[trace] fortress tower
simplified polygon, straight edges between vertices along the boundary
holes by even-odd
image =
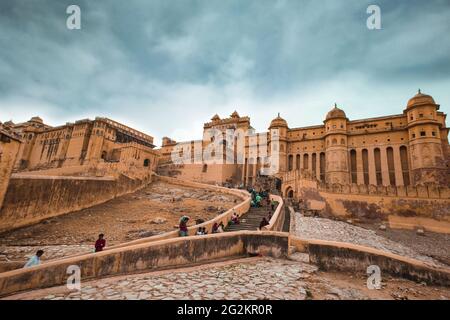
[[[272,162],[278,160],[279,168],[278,172],[285,172],[287,169],[287,143],[288,125],[286,121],[278,115],[276,118],[272,120],[269,129],[269,146],[268,150],[270,150],[270,154],[274,157],[274,153],[278,153],[278,159],[272,159]],[[274,139],[278,139],[278,142],[273,141]]]
[[[335,105],[333,109],[329,111],[324,122],[325,126],[325,131],[326,165],[326,181],[329,183],[336,183],[345,184],[349,183],[348,157],[347,140],[347,122],[348,120],[344,111],[339,108]]]
[[[407,125],[409,137],[410,156],[412,181],[415,184],[438,183],[445,184],[444,179],[446,178],[444,154],[442,149],[441,134],[442,123],[438,118],[438,114],[439,106],[430,95],[423,94],[420,90],[414,97],[410,99],[404,112],[407,118]]]

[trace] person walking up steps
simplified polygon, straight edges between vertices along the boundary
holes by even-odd
[[[189,220],[189,217],[187,216],[183,216],[180,218],[179,227],[179,234],[181,237],[186,236],[188,236],[188,231],[187,224]]]

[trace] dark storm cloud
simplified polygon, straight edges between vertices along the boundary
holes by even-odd
[[[224,117],[236,109],[242,114],[249,114],[257,130],[264,130],[271,118],[279,111],[294,126],[320,123],[325,113],[335,101],[342,105],[350,118],[367,117],[401,112],[408,99],[419,87],[433,95],[446,111],[450,102],[449,86],[450,64],[450,1],[400,1],[272,0],[182,1],[178,0],[124,1],[1,1],[0,8],[0,119],[22,121],[37,113],[54,125],[85,117],[106,116],[126,123],[156,136],[171,135],[177,138],[198,138],[204,122],[217,112]],[[66,29],[66,7],[71,4],[80,5],[82,15],[82,29],[73,31]],[[378,4],[382,11],[382,31],[369,31],[366,26],[368,4]]]

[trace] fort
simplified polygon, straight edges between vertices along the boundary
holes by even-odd
[[[209,263],[220,263],[213,270],[257,270],[273,269],[288,275],[300,265],[312,275],[310,286],[317,288],[323,285],[317,271],[365,274],[368,264],[380,265],[383,273],[437,286],[436,290],[445,293],[450,282],[450,257],[447,251],[450,231],[450,152],[446,116],[432,97],[419,91],[405,105],[401,114],[351,121],[342,108],[334,105],[319,126],[291,127],[279,114],[268,125],[268,131],[258,132],[252,127],[249,116],[241,116],[236,110],[227,119],[216,115],[203,125],[204,133],[200,139],[178,142],[164,136],[160,149],[155,146],[154,137],[107,118],[84,119],[53,128],[37,116],[24,123],[0,122],[0,244],[5,252],[14,251],[19,261],[10,261],[7,253],[0,275],[0,296],[31,293],[42,296],[37,289],[50,290],[64,284],[67,265],[80,265],[83,278],[100,285],[105,277],[134,277],[140,273],[204,266],[207,271]],[[25,256],[9,245],[19,240],[24,248],[37,241],[53,250],[56,243],[76,247],[39,266],[28,269],[16,269]],[[93,241],[83,230],[93,233],[100,228],[106,228],[114,239],[103,253],[89,253],[85,248]],[[241,215],[242,223],[222,234],[195,236],[196,230],[202,226],[210,234],[214,225],[223,222],[226,226],[235,212]],[[273,209],[253,207],[251,189],[267,192],[276,205]],[[194,214],[196,221],[188,229],[188,237],[180,238],[173,226],[182,214]],[[201,298],[220,298],[224,293],[235,297],[234,292],[220,292],[212,285]],[[253,284],[249,289],[237,288],[239,298],[260,296]],[[305,298],[310,295],[296,277],[302,293],[294,292],[288,297]],[[271,210],[268,225],[259,229],[259,219]],[[54,233],[46,243],[41,236],[50,230]],[[58,234],[58,229],[68,233],[63,237]],[[318,297],[324,297],[320,290],[313,293]],[[184,293],[176,292],[172,296],[183,297]],[[96,224],[101,216],[103,227]],[[188,298],[198,297],[191,291]],[[355,297],[341,292],[342,297]],[[60,297],[73,294],[65,291]],[[267,288],[277,285],[266,283]]]
[[[284,174],[298,170],[309,174],[311,178],[329,184],[350,184],[382,186],[410,186],[432,184],[443,186],[448,186],[450,182],[449,169],[449,158],[448,129],[445,123],[446,115],[439,111],[440,107],[431,96],[419,92],[409,100],[402,114],[357,120],[349,120],[344,111],[335,105],[327,114],[322,125],[294,128],[289,128],[287,121],[279,116],[271,121],[268,132],[254,133],[255,139],[246,136],[244,154],[240,156],[245,162],[222,170],[223,174],[220,181],[212,177],[216,171],[201,166],[172,168],[170,172],[175,175],[206,182],[210,179],[220,182],[242,183],[252,186],[261,168],[268,161],[260,156],[260,149],[268,150],[269,155],[275,152],[279,166],[276,176],[282,179]],[[221,119],[217,114],[209,122],[204,124],[204,136],[200,143],[205,149],[210,143],[222,144],[224,149],[231,148],[237,149],[237,145],[231,146],[226,145],[228,137],[224,136],[222,141],[211,141],[207,130],[213,129],[226,134],[228,130],[254,131],[251,126],[249,117],[242,117],[235,111],[229,118]],[[179,145],[194,144],[199,141],[178,142],[166,137],[163,141],[161,151],[161,163],[170,162],[174,148]],[[267,145],[260,144],[260,140],[267,141]],[[192,159],[199,159],[194,154],[192,149]],[[291,196],[295,196],[295,190],[292,190]],[[271,141],[278,138],[276,143]]]

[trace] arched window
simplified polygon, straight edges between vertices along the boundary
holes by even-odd
[[[353,183],[357,183],[357,155],[356,150],[351,150],[350,153],[350,159],[351,177],[351,182]]]
[[[362,151],[363,169],[364,183],[365,185],[369,185],[369,172],[368,155],[368,151],[367,149],[363,149]]]
[[[382,179],[381,160],[381,153],[379,148],[375,148],[374,151],[375,166],[376,176],[376,181],[377,185],[382,185]]]
[[[304,170],[308,170],[309,168],[309,156],[306,152],[303,156],[303,168]]]
[[[409,167],[408,152],[407,147],[405,146],[401,146],[400,149],[400,157],[402,172],[404,184],[406,186],[410,185]]]
[[[293,169],[293,155],[289,155],[288,158],[288,171],[292,171]]]
[[[389,177],[390,185],[394,186],[396,185],[396,181],[394,159],[393,147],[388,147],[386,150],[388,166]]]

